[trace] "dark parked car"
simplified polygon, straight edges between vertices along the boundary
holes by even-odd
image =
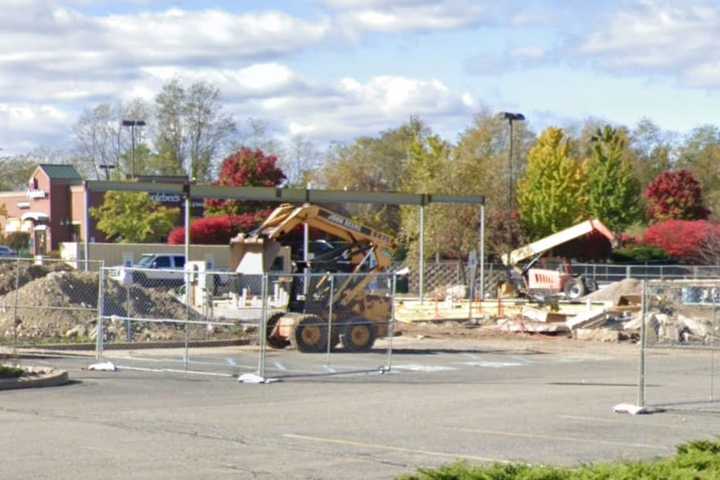
[[[17,256],[17,252],[12,249],[11,248],[6,246],[0,245],[0,257],[15,257]]]

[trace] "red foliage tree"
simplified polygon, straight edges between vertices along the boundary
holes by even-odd
[[[704,248],[710,240],[720,234],[720,226],[704,220],[693,221],[671,220],[650,226],[646,231],[643,238],[643,244],[657,247],[662,249],[670,256],[682,261],[691,262],[699,261]]]
[[[192,222],[190,230],[191,243],[196,244],[213,244],[228,245],[231,238],[241,232],[248,232],[253,230],[258,227],[270,212],[266,210],[257,212],[241,214],[242,215],[226,215],[202,218]],[[184,227],[178,227],[171,231],[168,237],[168,244],[183,244],[185,240],[185,231]]]
[[[266,155],[259,149],[254,150],[244,147],[226,158],[222,163],[218,181],[214,184],[222,186],[257,186],[272,187],[280,185],[286,178],[285,173],[277,166],[278,158],[273,155]],[[268,208],[269,205],[256,202],[242,202],[230,200],[208,199],[205,204],[206,212],[211,215],[238,215]]]
[[[710,212],[704,205],[701,185],[689,171],[685,170],[665,171],[649,184],[644,193],[648,208],[648,217],[652,223],[669,220],[706,220]]]

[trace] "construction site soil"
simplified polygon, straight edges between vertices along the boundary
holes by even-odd
[[[8,281],[7,277],[12,277],[12,289],[4,289],[0,301],[0,342],[5,343],[16,338],[21,341],[93,340],[96,334],[99,273],[74,271],[62,268],[50,268],[31,266],[21,273],[20,289],[14,290],[15,274],[1,275],[5,286]],[[127,322],[121,319],[127,318],[142,319],[182,319],[201,320],[200,316],[191,311],[170,291],[133,286],[127,287],[109,279],[104,283],[103,300],[103,315],[110,318],[105,327],[105,339],[111,341],[118,339],[137,341],[175,340],[185,337],[185,326],[171,323]],[[225,338],[237,336],[238,332],[225,328],[209,330],[203,325],[189,327],[189,334],[195,338]],[[130,325],[131,335],[126,331]]]

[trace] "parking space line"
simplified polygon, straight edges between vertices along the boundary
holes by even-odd
[[[550,435],[526,433],[510,432],[488,430],[459,427],[445,427],[458,431],[462,431],[472,433],[478,433],[486,435],[503,436],[522,438],[536,439],[556,441],[562,441],[578,443],[585,443],[606,445],[648,449],[659,450],[672,450],[672,448],[664,446],[639,443],[623,442],[583,438],[558,436]]]
[[[558,415],[558,418],[588,422],[629,425],[635,425],[629,421],[618,419],[610,419],[595,417],[578,416],[568,415]],[[643,422],[642,426],[665,428],[686,428],[694,430],[698,430],[698,425],[692,424],[670,424],[664,423],[660,424],[656,423],[649,423]],[[625,416],[621,417],[628,420],[639,417]]]
[[[310,436],[294,434],[283,434],[282,436],[290,439],[303,440],[324,443],[335,444],[363,448],[378,449],[398,452],[422,455],[456,459],[472,460],[480,462],[510,464],[507,460],[456,453],[441,452],[392,446],[375,443],[367,443],[349,440]]]
[[[184,374],[205,375],[209,376],[230,377],[234,377],[234,375],[225,373],[209,372],[190,370],[177,369],[159,368],[135,367],[131,366],[117,365],[116,366],[118,370],[124,370],[137,371],[157,373],[180,373]]]

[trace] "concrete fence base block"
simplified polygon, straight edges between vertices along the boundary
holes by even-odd
[[[98,371],[117,371],[117,369],[116,365],[111,362],[99,362],[101,363],[96,363],[89,366],[87,370]]]
[[[250,384],[263,384],[274,383],[278,381],[278,379],[268,378],[260,376],[256,374],[247,373],[239,376],[238,381],[239,383]]]
[[[621,403],[613,407],[613,412],[622,414],[639,415],[658,413],[662,411],[662,410],[649,407],[645,406],[640,406],[632,404],[626,403]]]

